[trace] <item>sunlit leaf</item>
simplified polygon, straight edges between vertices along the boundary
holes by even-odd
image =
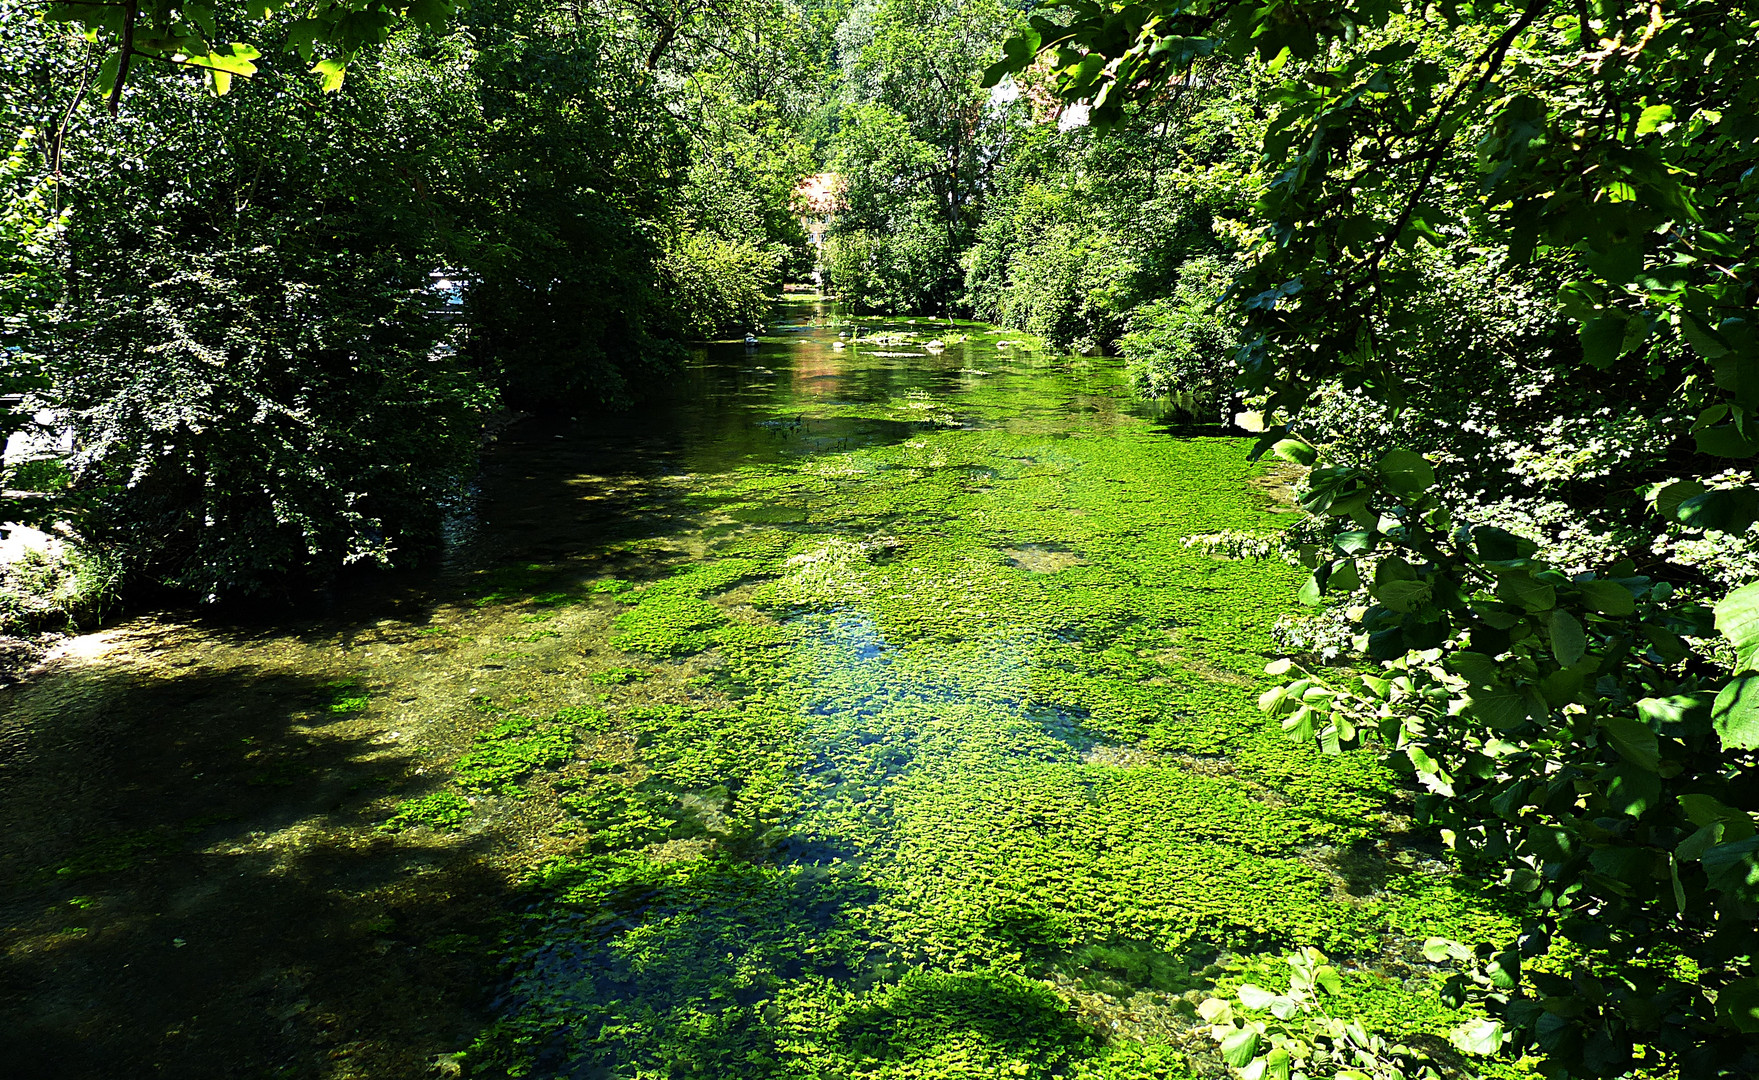
[[[335,59],[326,59],[318,62],[311,69],[312,73],[321,75],[321,92],[328,93],[338,91],[342,86],[346,71],[346,62]]]

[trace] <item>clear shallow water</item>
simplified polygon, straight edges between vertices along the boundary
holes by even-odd
[[[1273,618],[1289,609],[1294,572],[1277,564],[1216,562],[1179,544],[1190,533],[1279,525],[1240,439],[1173,438],[1126,392],[1114,362],[1052,356],[978,324],[849,319],[819,304],[786,305],[758,347],[709,346],[664,403],[612,419],[512,426],[495,444],[445,567],[363,586],[333,619],[244,630],[166,616],[121,627],[13,703],[28,752],[5,801],[13,984],[78,989],[13,1005],[37,1045],[79,1045],[94,1075],[152,1066],[196,1075],[393,1076],[459,1068],[479,1076],[1154,1077],[1215,1071],[1207,1037],[1193,1032],[1195,1000],[1248,978],[1274,983],[1276,950],[1312,943],[1349,958],[1363,1015],[1412,1032],[1443,1030],[1450,1017],[1409,994],[1428,979],[1409,942],[1496,919],[1420,860],[1382,844],[1393,785],[1369,759],[1320,761],[1282,738],[1254,709]]]

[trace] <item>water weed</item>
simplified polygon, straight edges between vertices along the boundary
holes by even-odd
[[[436,791],[420,797],[403,801],[380,827],[382,831],[395,832],[418,826],[440,831],[452,830],[460,827],[474,814],[470,801],[459,793],[448,791]]]
[[[576,846],[532,879],[533,908],[516,931],[503,1014],[467,1057],[482,1075],[564,1075],[614,1068],[627,1075],[1124,1078],[1219,1074],[1196,1004],[1297,947],[1325,949],[1345,971],[1341,1000],[1400,1036],[1441,1035],[1463,1018],[1432,997],[1410,1008],[1411,986],[1429,986],[1433,970],[1401,959],[1426,935],[1508,922],[1436,860],[1401,859],[1385,840],[1405,797],[1397,779],[1367,754],[1327,760],[1287,739],[1255,709],[1276,617],[1289,612],[1298,570],[1279,560],[1219,561],[1197,537],[1246,536],[1271,551],[1288,518],[1254,487],[1244,439],[1171,439],[1121,406],[1116,375],[1101,365],[1065,366],[1023,353],[1005,359],[978,327],[969,341],[947,343],[946,363],[986,377],[774,410],[774,454],[696,478],[685,496],[702,554],[662,576],[599,592],[616,605],[608,643],[651,667],[612,667],[588,678],[628,696],[598,727],[622,752],[564,772],[554,784]],[[861,422],[883,437],[812,442],[819,426]],[[479,736],[485,748],[538,738],[535,726]],[[458,766],[490,768],[491,754],[474,749]]]

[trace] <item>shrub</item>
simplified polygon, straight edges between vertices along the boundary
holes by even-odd
[[[698,339],[713,339],[737,334],[761,325],[782,280],[783,251],[773,247],[761,247],[749,241],[724,239],[711,233],[693,232],[685,233],[664,256],[659,266],[677,322],[687,334]]]
[[[1236,320],[1217,305],[1231,278],[1230,266],[1217,256],[1201,256],[1181,264],[1172,296],[1146,304],[1130,313],[1129,330],[1118,343],[1132,379],[1141,393],[1169,398],[1180,408],[1198,418],[1218,418],[1227,423],[1236,364],[1233,353],[1240,337]]]
[[[122,574],[116,561],[91,548],[52,538],[46,545],[25,548],[17,558],[0,564],[0,630],[14,632],[62,622],[74,622],[99,616],[114,595]]]

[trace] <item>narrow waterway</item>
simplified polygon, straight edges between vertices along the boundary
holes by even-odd
[[[1429,934],[1475,939],[1500,920],[1420,850],[1394,843],[1402,795],[1369,756],[1321,759],[1255,710],[1276,619],[1292,612],[1296,570],[1275,561],[1222,561],[1181,543],[1196,533],[1279,528],[1278,479],[1248,461],[1245,439],[1180,436],[1128,392],[1116,361],[1062,357],[980,324],[847,318],[824,304],[792,303],[757,347],[708,347],[663,404],[609,420],[514,425],[495,441],[444,568],[358,584],[326,618],[254,627],[165,611],[74,640],[30,685],[9,692],[0,726],[0,1004],[7,1075],[86,1077],[1158,1077],[1223,1073],[1195,1006],[1246,981],[1286,986],[1283,951],[1313,944],[1346,964],[1350,1014],[1397,1036],[1431,1040],[1460,1019],[1438,1005],[1418,945]]]

